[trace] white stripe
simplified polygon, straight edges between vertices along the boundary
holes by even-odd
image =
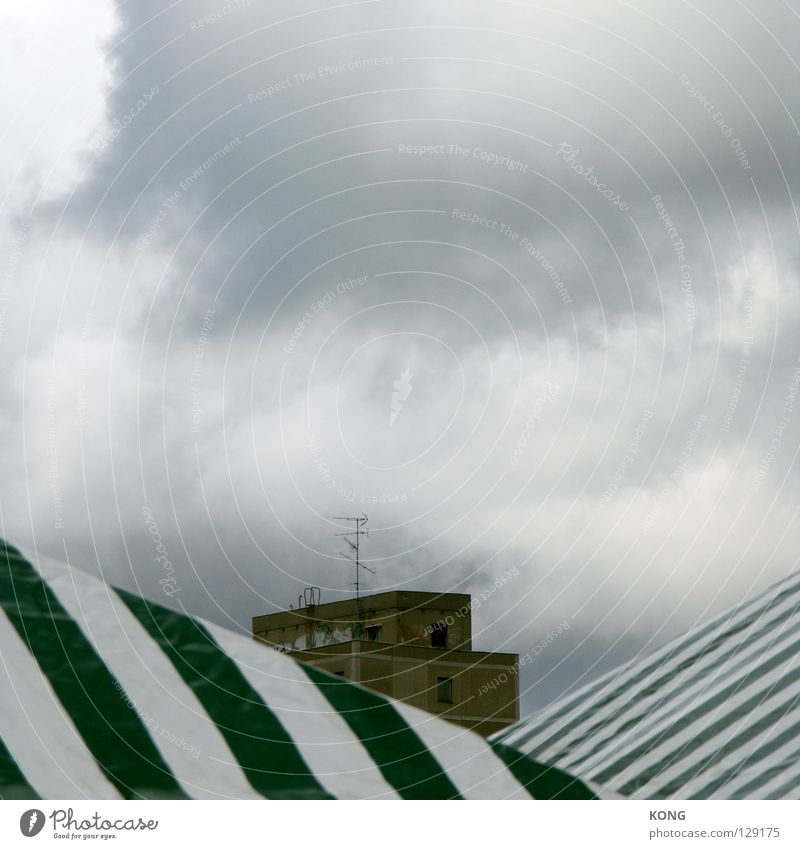
[[[744,656],[730,659],[719,669],[710,670],[708,675],[687,689],[681,685],[682,678],[694,677],[698,664],[690,666],[656,693],[653,699],[668,697],[667,701],[652,712],[636,718],[628,716],[626,710],[620,718],[629,724],[633,719],[639,720],[622,734],[600,736],[600,732],[584,734],[582,740],[559,740],[556,748],[540,750],[536,755],[544,761],[557,764],[567,770],[591,776],[606,767],[611,759],[616,759],[639,745],[644,737],[655,731],[669,726],[680,715],[691,710],[746,674],[764,663],[763,645],[776,640],[777,633],[766,631],[758,640],[755,647]],[[636,697],[641,688],[645,688],[653,675],[648,678],[627,694],[628,703],[638,708],[643,700]],[[781,627],[782,633],[771,653],[780,650],[781,645],[797,637],[786,633],[792,624],[790,620]],[[585,708],[588,717],[594,714],[593,700],[589,700]],[[750,659],[750,664],[744,664],[745,657]],[[649,753],[645,762],[652,762]],[[664,670],[657,670],[657,674],[663,674]],[[746,630],[741,640],[747,636]],[[565,750],[570,753],[564,757]],[[617,783],[617,776],[612,780]]]
[[[653,714],[644,728],[640,725],[619,736],[614,742],[613,755],[615,759],[627,753],[640,744],[643,739],[658,735],[682,717],[705,706],[725,689],[740,684],[747,674],[756,670],[777,652],[786,648],[784,644],[797,641],[798,634],[789,634],[776,644],[768,655],[756,653],[746,665],[738,666],[727,664],[725,669],[681,691],[680,700],[666,705]],[[645,763],[651,763],[658,758],[658,752],[665,753],[671,749],[676,750],[686,741],[697,736],[697,723],[710,724],[709,716],[717,717],[726,715],[731,707],[770,689],[781,676],[780,666],[767,675],[751,682],[745,689],[740,689],[715,708],[708,708],[678,735],[671,735],[645,756]],[[588,773],[608,763],[609,753],[601,753],[584,767]],[[634,763],[626,772],[637,767]],[[619,781],[619,776],[614,776],[614,782]]]
[[[701,707],[724,689],[740,682],[745,676],[763,666],[773,656],[785,648],[786,644],[798,640],[798,633],[790,633],[786,630],[765,633],[745,651],[726,660],[722,665],[704,670],[697,664],[690,667],[647,700],[636,698],[636,690],[630,694],[632,703],[637,706],[639,717],[628,717],[628,724],[633,718],[638,721],[623,733],[618,733],[601,738],[599,733],[588,738],[588,747],[595,746],[590,758],[584,755],[586,747],[575,747],[568,757],[558,761],[568,769],[579,768],[582,772],[593,773],[598,766],[607,765],[611,756],[615,759],[639,745],[644,737],[669,726],[682,716]],[[766,689],[777,679],[774,670],[770,675],[750,685],[749,692]],[[706,674],[691,685],[684,684],[682,679],[693,677],[700,670]],[[650,704],[667,696],[667,700],[652,710],[648,710]],[[747,644],[745,632],[741,646]],[[640,702],[644,708],[638,711]]]
[[[167,764],[188,796],[199,798],[263,799],[248,782],[216,725],[207,715],[199,701],[158,646],[112,589],[101,581],[78,569],[70,569],[60,563],[34,555],[30,560],[37,566],[51,589],[124,690],[119,699],[129,701]]]
[[[491,799],[528,799],[532,798],[487,743],[475,733],[403,703],[392,703],[396,710],[422,741],[425,746],[439,763],[461,795],[466,799],[480,800]]]
[[[797,782],[795,782],[785,790],[779,798],[787,800],[798,800],[798,791],[800,787]],[[773,796],[766,796],[762,798],[773,798]]]
[[[763,679],[754,682],[724,700],[720,705],[704,713],[678,733],[663,737],[661,743],[647,753],[646,757],[638,759],[609,782],[616,787],[620,787],[653,764],[680,750],[685,743],[697,739],[705,741],[698,751],[707,753],[716,749],[731,736],[728,727],[710,738],[706,729],[721,719],[735,713],[738,708],[751,697],[769,689],[769,684],[785,672],[776,672],[774,677],[765,682]],[[646,787],[654,789],[686,769],[696,758],[696,750],[681,758],[653,779]],[[644,730],[642,735],[648,737],[662,730],[682,715],[678,714]],[[746,725],[756,712],[752,711],[738,720]],[[715,687],[708,690],[708,699],[720,688]],[[776,695],[765,704],[774,704],[778,700]],[[789,668],[796,658],[790,658],[785,662]],[[644,787],[640,793],[643,797],[646,792]],[[786,696],[782,690],[777,696]],[[691,705],[686,708],[687,713],[692,709]]]
[[[4,612],[0,612],[0,655],[2,662],[0,673],[0,736],[25,778],[43,799],[84,798],[92,799],[120,799],[121,795],[104,775],[25,644]]]
[[[576,694],[494,739],[506,743],[575,774],[588,777],[599,775],[611,762],[635,749],[642,741],[666,729],[679,718],[704,705],[721,690],[741,680],[748,671],[758,669],[797,637],[788,633],[798,619],[775,620],[797,606],[798,576],[794,576],[730,612],[722,613],[711,622],[699,626],[650,655],[638,659],[580,690],[583,701],[557,720],[553,719]],[[669,765],[663,772],[633,794],[643,799],[700,762],[780,704],[789,706],[796,687],[782,689],[711,738],[704,739],[709,727],[750,698],[769,691],[792,659],[707,712],[680,733],[669,736],[610,781],[610,787],[619,788],[653,764],[678,752],[687,741],[700,738],[702,746]],[[742,787],[758,774],[783,765],[790,758],[786,771],[755,792],[760,799],[780,789],[797,766],[797,754],[788,744],[755,765],[748,764],[745,771],[712,795],[717,798],[729,798],[736,787]],[[779,733],[778,723],[768,732],[756,735],[728,756],[689,779],[674,795],[683,798],[702,789],[718,774],[741,763],[771,734]],[[597,706],[610,691],[632,680],[663,657],[663,664],[602,708]],[[730,634],[729,639],[683,671],[676,670],[679,663],[718,638]],[[657,678],[673,670],[677,671],[670,681],[646,698],[636,697]],[[576,726],[543,748],[544,742],[572,721]],[[742,651],[720,665],[720,656],[738,646]],[[795,711],[781,719],[780,728],[791,724]],[[748,618],[754,619],[738,633],[731,633]],[[700,675],[689,688],[683,683]],[[667,697],[657,710],[654,703]],[[707,630],[700,642],[697,633]],[[787,596],[774,603],[779,593]]]
[[[733,793],[735,785],[743,785],[759,777],[762,777],[762,786],[753,792],[760,798],[768,784],[763,778],[774,768],[782,766],[783,761],[779,754],[774,752],[767,756],[762,756],[756,761],[749,757],[760,747],[766,744],[779,733],[787,714],[771,726],[760,732],[759,736],[720,763],[727,769],[734,771],[733,776],[707,798],[714,799],[730,799]],[[690,792],[702,789],[714,776],[705,773],[686,783],[685,787],[690,788]],[[796,761],[792,766],[796,771]]]
[[[665,714],[673,720],[689,702],[694,708],[694,701],[690,696],[708,687],[712,678],[717,690],[729,683],[728,678],[740,678],[746,668],[753,669],[764,663],[767,658],[763,649],[768,646],[772,655],[778,636],[783,641],[794,638],[783,633],[793,623],[789,622],[774,630],[767,629],[784,612],[782,607],[773,609],[768,620],[760,619],[739,635],[739,645],[725,643],[661,685],[659,689],[646,698],[637,698],[635,694],[646,690],[649,682],[645,680],[629,694],[625,706],[615,706],[616,716],[610,708],[598,709],[587,703],[587,721],[594,723],[607,717],[610,721],[589,733],[584,733],[567,747],[570,754],[559,761],[567,770],[579,768],[589,773],[602,760],[608,760],[607,747],[617,751],[620,743],[635,734],[642,737],[641,723],[646,722],[648,728],[653,726],[658,717]],[[738,647],[738,652],[720,665],[720,656]],[[690,687],[683,683],[689,678],[699,678]],[[753,642],[752,631],[761,631],[761,635]],[[623,737],[620,731],[622,725],[629,726]],[[667,698],[654,712],[653,706]],[[658,669],[658,676],[663,676],[666,670]]]
[[[283,725],[316,778],[334,796],[341,799],[386,798],[398,799],[399,795],[386,780],[356,735],[308,677],[297,662],[261,644],[210,623],[203,623],[221,647],[236,663],[244,676]]]
[[[753,762],[731,779],[724,789],[726,796],[721,796],[717,793],[711,798],[732,798],[738,791],[757,777],[763,775],[774,767],[784,766],[780,773],[776,773],[776,777],[767,782],[755,791],[758,798],[767,798],[771,790],[780,788],[787,780],[787,772],[791,773],[800,784],[800,775],[798,775],[797,764],[800,759],[800,752],[797,739],[793,738],[760,762]],[[790,726],[796,722],[798,715],[796,710],[791,716],[791,720],[785,722],[785,726]],[[773,729],[769,732],[775,731],[780,735],[780,729]]]
[[[719,636],[733,630],[744,620],[768,607],[778,594],[789,591],[790,595],[779,605],[783,609],[789,604],[797,604],[797,598],[790,593],[797,593],[799,577],[794,578],[770,588],[736,610],[723,612],[708,623],[704,623],[665,644],[662,648],[606,674],[598,680],[586,685],[533,718],[493,738],[513,746],[526,753],[536,752],[537,757],[543,755],[537,749],[556,732],[578,717],[592,716],[592,706],[600,701],[611,691],[622,686],[622,693],[614,698],[610,706],[630,703],[631,691],[624,686],[640,675],[643,668],[663,660],[644,680],[635,685],[637,691],[647,686],[655,675],[667,673],[703,644],[710,644]],[[562,717],[555,718],[565,703],[569,703],[579,698],[575,707]],[[697,642],[697,634],[709,628],[701,643]],[[569,732],[569,740],[576,733],[576,729]]]
[[[766,697],[769,686],[763,687],[764,697],[756,707],[708,740],[663,772],[658,778],[658,782],[665,782],[698,764],[705,757],[718,751],[735,738],[744,733],[745,738],[735,750],[709,767],[704,767],[700,774],[691,778],[686,786],[701,789],[721,772],[728,770],[741,763],[747,762],[748,769],[754,762],[750,758],[759,748],[780,733],[781,728],[791,725],[797,716],[797,712],[784,712],[782,716],[761,732],[748,734],[748,729],[753,728],[774,711],[788,708],[797,695],[785,690],[779,690]],[[759,692],[749,692],[736,696],[722,705],[720,710],[715,713],[714,722],[722,711],[726,711],[725,716],[729,717],[735,710],[735,705]],[[761,755],[757,765],[763,773],[776,761],[775,755]],[[682,790],[672,795],[686,795]],[[719,796],[718,790],[713,796]],[[733,777],[739,779],[738,773]]]
[[[796,749],[792,755],[791,760],[787,762],[785,768],[778,774],[769,783],[758,789],[758,798],[765,799],[779,798],[786,799],[797,799],[800,792],[800,777],[797,770],[797,763],[800,758],[800,750]],[[784,786],[788,786],[777,798],[775,794]]]
[[[677,751],[684,743],[694,739],[704,740],[703,744],[670,765],[637,793],[639,797],[646,798],[650,790],[655,790],[697,765],[703,758],[715,753],[749,727],[756,725],[760,719],[782,705],[788,704],[796,697],[781,690],[760,702],[758,706],[706,740],[702,728],[693,732],[688,729],[669,740],[664,749]],[[765,697],[769,688],[754,685],[725,700],[713,713],[703,717],[703,721],[710,726],[720,719],[732,716],[740,705],[763,690]],[[715,764],[708,770],[703,770],[705,777],[703,783],[707,782],[713,777],[742,759],[741,745],[738,750]],[[752,751],[758,747],[758,737],[754,736],[746,744],[746,751]],[[789,671],[796,658],[789,658],[784,674]],[[647,759],[652,763],[664,756],[656,754],[661,748],[653,752],[653,760]],[[638,763],[640,769],[646,768],[644,763]],[[615,778],[614,784],[625,783]]]

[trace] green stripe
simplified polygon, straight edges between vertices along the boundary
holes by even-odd
[[[5,800],[32,799],[40,799],[39,795],[28,782],[0,737],[0,799]]]
[[[745,758],[693,795],[696,799],[707,799],[720,788],[737,777],[741,772],[749,767],[757,767],[760,774],[734,793],[726,793],[726,798],[746,799],[755,790],[765,785],[787,765],[787,760],[797,763],[797,753],[792,754],[791,759],[783,758],[779,761],[767,762],[768,757],[789,742],[797,739],[800,734],[800,723],[795,723],[791,726],[783,729],[780,733],[768,740],[766,744],[749,753]],[[783,716],[778,715],[773,721],[775,730],[781,727],[779,723]],[[756,735],[752,733],[750,740]]]
[[[787,713],[791,713],[800,701],[800,692],[790,700],[788,708],[785,702],[777,707],[757,721],[749,721],[744,731],[723,743],[721,739],[718,748],[661,787],[651,796],[659,798],[666,798],[679,792],[682,787],[698,775],[712,773],[712,767],[728,755],[736,751],[751,742],[767,729],[773,729],[773,734]],[[733,711],[726,718],[725,727],[748,716],[776,691],[780,692],[784,687],[777,687],[777,682],[768,689],[759,693],[749,702]],[[737,773],[739,765],[732,770],[723,772],[713,784],[711,792],[720,787],[731,777]],[[783,744],[778,736],[772,740],[761,757]],[[714,733],[708,739],[719,735]]]
[[[404,799],[460,799],[459,793],[442,768],[413,730],[389,703],[379,695],[348,683],[303,663],[303,669],[360,740],[387,780]]]
[[[759,639],[760,631],[748,637],[747,643],[739,643],[719,657],[712,666],[696,670],[686,675],[680,683],[680,688],[675,687],[672,673],[654,684],[638,691],[635,699],[630,700],[636,711],[630,714],[620,726],[613,725],[632,708],[625,704],[614,714],[585,730],[580,738],[571,740],[570,745],[575,747],[589,740],[593,745],[580,759],[570,761],[570,768],[579,771],[582,765],[591,759],[611,741],[625,736],[631,729],[655,716],[674,713],[682,708],[682,694],[697,684],[703,684],[706,690],[709,681],[726,665],[735,669],[734,662],[738,660],[744,662],[746,658],[737,657],[745,652],[750,642]],[[788,628],[782,628],[779,635],[773,634],[772,641],[788,639],[800,630],[800,621]],[[796,620],[797,606],[789,609],[772,623],[776,628],[792,617]],[[667,691],[651,704],[638,707],[640,701],[653,694],[653,686]],[[569,754],[568,750],[552,758],[557,761]],[[609,729],[605,735],[598,732],[605,728]],[[593,703],[589,710],[595,710]],[[767,654],[765,648],[761,654]]]
[[[792,775],[784,784],[775,790],[771,791],[769,796],[767,798],[774,800],[782,799],[791,793],[793,799],[797,799],[798,793],[798,779],[797,775]],[[796,751],[794,755],[795,757],[798,753]]]
[[[524,786],[529,794],[536,799],[580,800],[597,799],[596,795],[580,780],[552,766],[545,766],[500,743],[492,743],[492,750],[501,758],[515,778]]]
[[[102,660],[36,570],[12,547],[0,542],[0,601],[6,614],[29,649],[102,771],[125,798],[186,798],[184,793],[133,709],[121,695],[120,687]]]
[[[681,714],[677,720],[664,730],[650,735],[644,742],[612,764],[595,777],[598,782],[606,782],[629,767],[663,742],[678,734],[696,721],[713,712],[715,708],[723,706],[740,691],[755,683],[780,664],[793,658],[800,648],[800,643],[795,643],[767,659],[762,665],[746,674],[742,679],[731,684],[691,711]],[[657,778],[660,773],[682,759],[758,706],[764,700],[764,692],[758,692],[743,704],[710,725],[703,727],[698,735],[655,762],[646,764],[644,769],[625,783],[618,791],[625,795],[629,795]],[[800,680],[800,668],[780,679],[785,687]]]
[[[639,661],[635,660],[608,676],[593,692],[581,694],[554,712],[543,715],[546,724],[539,725],[514,744],[518,746],[548,727],[553,727],[553,733],[528,753],[533,757],[555,745],[561,744],[561,748],[548,752],[548,760],[557,761],[568,756],[573,748],[594,737],[595,732],[612,722],[618,720],[637,705],[638,700],[654,693],[663,687],[670,689],[663,701],[668,701],[674,696],[670,685],[676,676],[695,665],[753,624],[798,591],[798,587],[792,586],[769,598],[764,606],[754,609],[743,619],[718,634],[709,643],[698,642],[721,625],[719,620],[710,623],[696,633],[691,632],[671,649],[667,656],[644,662],[631,679],[616,683],[617,679],[633,669]],[[568,738],[569,734],[591,716],[621,698],[621,703],[612,715],[585,729],[578,738]],[[715,668],[743,650],[742,643],[737,643],[713,663]],[[771,630],[796,613],[796,608],[789,608],[766,626]],[[580,705],[585,708],[563,726],[557,726],[558,720]],[[695,645],[697,649],[675,665],[671,665],[680,654]],[[746,605],[742,605],[727,616],[730,621]],[[762,634],[763,628],[754,633],[748,640],[756,639]],[[635,700],[629,696],[638,687]],[[657,677],[647,680],[654,673]]]
[[[117,593],[169,659],[181,677],[193,691],[212,720],[218,727],[251,785],[260,793],[269,798],[304,799],[330,799],[330,795],[320,784],[303,759],[294,742],[277,718],[251,686],[234,661],[223,651],[200,623],[187,616],[173,612],[117,588]]]

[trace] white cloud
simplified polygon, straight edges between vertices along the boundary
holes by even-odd
[[[787,59],[741,4],[703,5],[733,35],[729,42],[691,7],[577,2],[549,12],[526,4],[375,4],[329,9],[287,25],[265,27],[290,8],[256,3],[197,31],[188,24],[202,12],[180,3],[166,11],[155,1],[125,6],[130,26],[144,25],[119,54],[127,75],[113,101],[122,114],[156,83],[160,94],[108,148],[106,157],[58,222],[56,206],[37,217],[10,264],[11,289],[3,297],[4,345],[26,381],[8,389],[3,431],[2,519],[12,540],[34,526],[48,548],[89,547],[88,524],[114,544],[127,537],[144,580],[155,580],[139,508],[147,500],[174,555],[182,547],[203,582],[181,596],[198,612],[218,602],[244,623],[255,597],[242,576],[283,604],[292,580],[348,589],[328,518],[346,511],[370,513],[368,556],[384,557],[370,586],[447,587],[479,568],[470,588],[479,591],[512,565],[526,563],[502,603],[481,608],[480,624],[519,634],[533,621],[581,616],[586,630],[610,640],[629,630],[639,644],[663,626],[664,635],[780,576],[794,565],[795,419],[757,491],[751,491],[787,392],[798,301],[791,211],[758,123],[782,156],[792,140],[780,105],[769,94]],[[16,212],[39,191],[52,198],[76,185],[87,140],[103,129],[112,70],[102,48],[114,25],[111,3],[6,6],[3,69],[26,83],[4,91],[10,154],[0,166],[0,186]],[[391,54],[391,65],[296,85],[251,104],[246,95],[319,63]],[[520,158],[530,174],[492,168],[473,157],[401,158],[396,145],[442,141]],[[582,149],[580,161],[632,200],[630,217],[612,206],[552,152],[566,138]],[[455,207],[506,223],[540,247],[570,293],[566,306],[543,262],[501,233],[452,219]],[[684,71],[743,136],[758,170],[744,171],[727,137],[679,79]],[[289,356],[282,351],[306,311],[340,279],[369,272],[369,282],[315,311]],[[47,451],[50,423],[55,422],[67,534],[52,533],[55,509]],[[672,241],[649,196],[617,152],[629,158],[662,197],[679,233]],[[180,182],[231,138],[243,139],[173,204]],[[201,312],[213,303],[218,311],[192,395]],[[392,385],[407,368],[413,387],[391,425]],[[692,287],[684,292],[676,242],[684,240]],[[755,340],[740,370],[748,310]],[[693,423],[702,411],[709,416],[682,460]],[[763,21],[781,35],[783,12],[763,12]],[[631,460],[625,459],[645,414],[651,413]],[[739,46],[766,58],[758,69],[744,59]],[[650,134],[636,133],[614,107]],[[266,565],[264,551],[289,578]],[[380,188],[349,190],[375,179]],[[75,425],[84,398],[87,418]],[[200,429],[192,434],[195,401]]]
[[[80,154],[91,136],[103,125],[107,92],[113,78],[106,54],[106,46],[117,25],[113,0],[77,0],[67,3],[51,0],[29,3],[18,0],[4,3],[0,9],[0,74],[5,81],[2,89],[0,129],[4,152],[0,166],[0,195],[4,217],[17,214],[39,194],[40,198],[49,199],[64,193],[74,186],[83,168]]]

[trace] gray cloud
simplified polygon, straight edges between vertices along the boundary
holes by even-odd
[[[84,170],[72,189],[35,207],[4,344],[12,362],[5,381],[7,474],[1,486],[4,534],[101,567],[115,580],[158,596],[163,576],[141,508],[153,511],[179,588],[169,602],[245,628],[252,614],[288,604],[307,583],[321,584],[329,596],[350,589],[329,517],[363,510],[371,516],[374,589],[400,585],[480,592],[512,564],[521,574],[480,621],[480,644],[528,651],[555,622],[570,621],[569,638],[554,644],[523,677],[527,705],[540,704],[577,676],[628,655],[788,572],[795,565],[798,425],[792,382],[798,365],[795,122],[797,16],[784,5],[570,3],[549,12],[523,3],[298,5],[197,2],[165,9],[158,3],[121,4],[109,68],[106,118],[79,153]],[[407,370],[411,389],[392,421],[394,383]],[[56,526],[54,483],[63,506],[63,528]]]

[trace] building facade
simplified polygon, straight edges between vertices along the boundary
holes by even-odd
[[[517,654],[472,651],[471,597],[467,594],[393,591],[323,604],[308,604],[297,609],[253,617],[253,637],[280,651],[291,653],[296,659],[442,717],[487,736],[518,721]]]

